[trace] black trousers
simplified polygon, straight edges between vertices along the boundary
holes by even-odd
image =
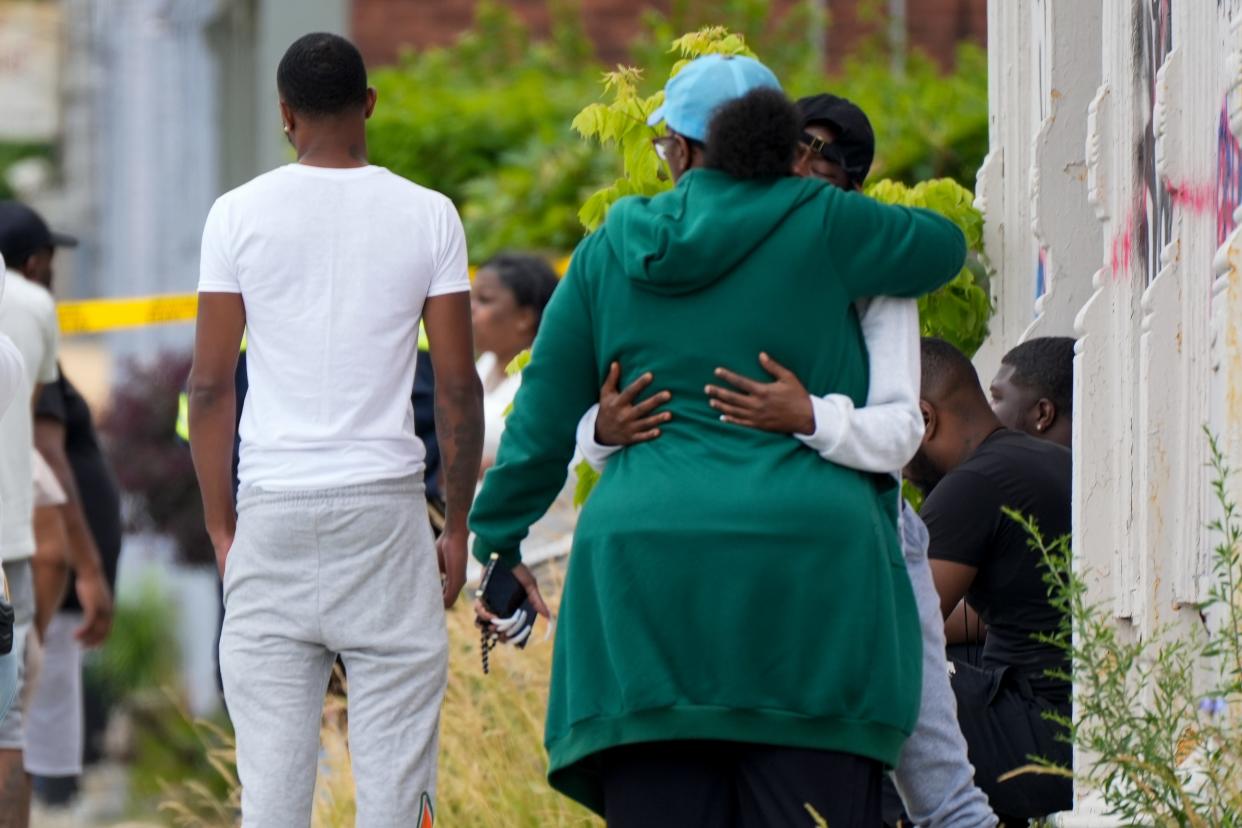
[[[605,818],[609,828],[785,828],[816,825],[811,808],[832,828],[873,828],[881,824],[880,809],[881,764],[877,761],[843,753],[717,741],[677,741],[648,743],[612,749],[603,754],[601,766],[605,796]]]
[[[1008,772],[1034,763],[1035,756],[1069,768],[1072,762],[1072,750],[1063,728],[1045,718],[1049,713],[1068,718],[1072,710],[1066,689],[1054,694],[1032,688],[1031,681],[1012,668],[990,669],[955,661],[951,682],[957,701],[959,723],[968,746],[969,759],[975,769],[976,784],[986,793],[993,808],[1006,826],[1023,825],[1029,820],[1072,808],[1072,781],[1066,778],[1045,774],[1027,773],[1003,782],[999,779]]]

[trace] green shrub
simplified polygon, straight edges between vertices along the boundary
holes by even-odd
[[[40,142],[0,142],[0,200],[14,199],[16,195],[12,190],[7,181],[7,174],[10,168],[17,163],[29,159],[39,159],[52,160],[55,154],[53,145]]]
[[[154,579],[143,583],[136,597],[119,600],[115,608],[112,630],[103,648],[87,661],[93,684],[104,689],[109,698],[119,699],[169,686],[176,682],[180,653],[175,633],[175,611],[159,582]]]
[[[551,39],[538,43],[512,12],[496,2],[481,2],[474,30],[450,47],[405,55],[397,65],[372,72],[381,99],[368,129],[371,160],[452,197],[466,221],[472,262],[479,263],[505,247],[566,253],[582,236],[574,217],[588,195],[621,174],[619,155],[586,148],[569,126],[586,102],[600,99],[600,67],[592,58],[594,47],[572,2],[555,3]],[[629,51],[640,71],[617,69],[639,99],[658,93],[673,66],[688,53],[667,48],[678,32],[693,31],[689,54],[700,48],[754,49],[766,58],[794,96],[830,90],[854,99],[873,117],[879,143],[874,175],[912,184],[930,177],[950,177],[969,187],[987,148],[986,56],[978,47],[962,46],[955,69],[947,74],[917,52],[909,56],[904,74],[892,73],[888,54],[874,43],[866,42],[838,75],[826,75],[808,33],[814,31],[817,3],[800,3],[783,15],[774,15],[771,0],[674,0],[667,13],[650,12]],[[734,45],[716,45],[699,30],[710,22],[737,34]]]

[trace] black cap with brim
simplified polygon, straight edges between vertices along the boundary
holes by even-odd
[[[804,126],[819,123],[829,126],[834,132],[833,147],[844,160],[843,166],[852,180],[860,185],[866,178],[874,160],[875,148],[875,136],[869,120],[863,111],[857,105],[846,99],[830,94],[821,94],[800,99],[797,105],[802,116]]]
[[[51,230],[38,213],[26,205],[16,201],[0,201],[0,253],[10,267],[19,265],[40,249],[77,246],[78,240],[73,236]]]

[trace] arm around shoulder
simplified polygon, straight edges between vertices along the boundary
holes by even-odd
[[[861,194],[843,193],[836,198],[826,212],[826,238],[842,279],[853,298],[884,295],[914,298],[937,289],[952,280],[964,265],[967,249],[964,235],[953,222],[929,210],[883,204]]]

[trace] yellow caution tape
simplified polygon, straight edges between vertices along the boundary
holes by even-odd
[[[194,322],[197,311],[197,294],[171,294],[158,296],[112,299],[102,299],[60,302],[58,306],[61,335],[68,336],[101,333],[154,325]],[[564,275],[570,262],[567,257],[556,261],[554,265],[559,275]],[[472,267],[470,272],[472,279],[476,269]]]
[[[66,336],[107,332],[122,329],[193,321],[197,311],[197,294],[179,294],[150,297],[59,302],[58,311],[61,333]]]

